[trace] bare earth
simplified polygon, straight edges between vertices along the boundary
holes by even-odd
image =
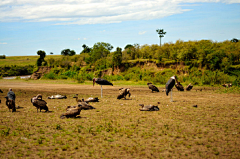
[[[0,104],[0,157],[3,158],[240,158],[240,94],[222,94],[218,93],[217,88],[206,88],[202,87],[203,91],[199,91],[200,87],[195,87],[189,92],[178,92],[175,88],[173,92],[173,98],[174,102],[170,102],[170,96],[166,96],[165,92],[151,93],[147,86],[103,86],[103,98],[101,98],[101,86],[73,84],[39,84],[27,82],[9,82],[6,80],[0,80],[0,88],[5,93],[0,93],[0,98],[2,101]],[[97,109],[91,110],[82,110],[79,118],[59,119],[60,115],[64,112],[66,107],[70,105],[76,105],[76,101],[72,97],[78,93],[80,98],[95,97],[100,97],[100,103],[90,103]],[[9,112],[6,106],[4,97],[6,95],[9,88],[12,88],[17,97],[16,102],[20,107],[15,113]],[[50,112],[37,112],[36,108],[31,104],[30,99],[38,94],[42,94],[44,99],[48,104]],[[117,100],[118,90],[123,87],[130,88],[132,96],[126,100]],[[160,110],[151,112],[139,111],[139,104],[156,104],[160,102],[159,106]],[[66,95],[68,99],[47,99],[47,96],[58,94]],[[197,104],[197,108],[192,106]]]

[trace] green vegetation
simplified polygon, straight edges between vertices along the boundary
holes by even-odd
[[[135,44],[133,45],[129,44],[123,49],[117,47],[115,51],[109,52],[114,48],[111,44],[103,42],[98,42],[91,48],[85,45],[81,46],[84,48],[80,55],[72,55],[75,51],[67,49],[62,51],[63,56],[59,55],[57,56],[50,55],[45,57],[44,61],[40,61],[42,65],[50,66],[53,68],[49,75],[44,76],[45,79],[73,79],[77,80],[81,83],[94,77],[103,77],[110,80],[117,81],[115,80],[136,81],[134,82],[147,81],[153,82],[156,84],[164,84],[169,77],[175,74],[183,84],[187,84],[191,83],[195,85],[210,85],[221,84],[230,82],[237,86],[239,85],[240,71],[240,43],[237,41],[214,42],[210,40],[190,41],[186,42],[179,40],[175,43],[164,43],[161,47],[155,44],[153,45],[141,45]],[[18,61],[21,59],[12,59],[15,57],[8,57],[5,59],[1,59],[1,65],[8,66],[14,62],[15,65],[35,65],[37,59],[33,57],[22,57],[26,60]],[[10,75],[3,69],[1,69],[1,76]],[[6,61],[10,62],[8,64],[3,62]],[[65,52],[68,54],[63,54]]]

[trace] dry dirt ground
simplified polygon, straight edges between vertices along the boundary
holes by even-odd
[[[101,98],[100,86],[73,84],[40,84],[25,82],[9,82],[0,80],[0,88],[5,93],[0,93],[1,102],[0,107],[0,158],[233,158],[240,158],[240,94],[220,94],[215,90],[219,88],[206,88],[201,91],[195,91],[201,87],[194,88],[189,92],[179,92],[174,89],[173,94],[173,102],[170,102],[170,96],[166,96],[165,92],[151,93],[147,86],[103,86],[103,98]],[[70,105],[76,105],[76,101],[72,97],[78,93],[80,98],[95,97],[100,97],[100,103],[90,103],[97,109],[89,110],[82,110],[80,116],[76,118],[60,119],[60,115],[64,112],[66,107]],[[5,97],[10,86],[16,94],[16,105],[20,106],[16,113],[9,112],[5,104]],[[31,97],[35,96],[39,93],[43,95],[43,99],[47,102],[50,112],[37,112],[36,108],[30,102]],[[120,100],[116,99],[120,87],[127,87],[131,89],[132,96],[126,100]],[[145,111],[139,111],[139,104],[156,104],[158,101],[160,110],[151,112]],[[58,94],[66,95],[68,99],[47,99],[47,96]],[[197,108],[192,106],[197,104]]]

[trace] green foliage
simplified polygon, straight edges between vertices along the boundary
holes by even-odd
[[[76,54],[77,53],[73,50],[67,49],[65,49],[61,51],[61,55],[68,56],[72,56]]]
[[[93,63],[99,59],[102,58],[106,58],[110,53],[110,52],[113,48],[113,46],[111,44],[102,42],[99,42],[95,44],[94,45],[92,49],[90,53],[89,51],[90,59],[87,59],[92,62],[90,63]]]
[[[112,61],[114,66],[120,66],[122,62],[122,49],[118,47],[117,48],[116,50],[113,54]]]
[[[12,66],[4,66],[0,67],[0,76],[4,77],[9,76],[14,76],[25,75],[29,75],[33,73],[33,71],[34,65],[19,66],[15,65],[10,65]]]
[[[6,56],[4,55],[0,55],[0,59],[6,59]]]

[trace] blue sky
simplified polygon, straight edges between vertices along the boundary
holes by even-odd
[[[159,44],[159,38],[156,29],[162,28],[167,32],[164,38],[162,38],[162,43],[175,42],[180,39],[185,41],[207,39],[220,42],[234,38],[240,39],[240,0],[150,0],[146,1],[138,0],[123,0],[119,2],[112,0],[60,0],[56,1],[48,0],[35,1],[29,0],[0,0],[0,55],[13,56],[18,56],[37,55],[37,50],[44,50],[48,56],[52,51],[55,55],[59,55],[63,49],[69,49],[74,50],[78,55],[82,50],[82,45],[85,44],[91,47],[98,42],[107,42],[114,46],[113,52],[118,47],[124,48],[128,44]]]

